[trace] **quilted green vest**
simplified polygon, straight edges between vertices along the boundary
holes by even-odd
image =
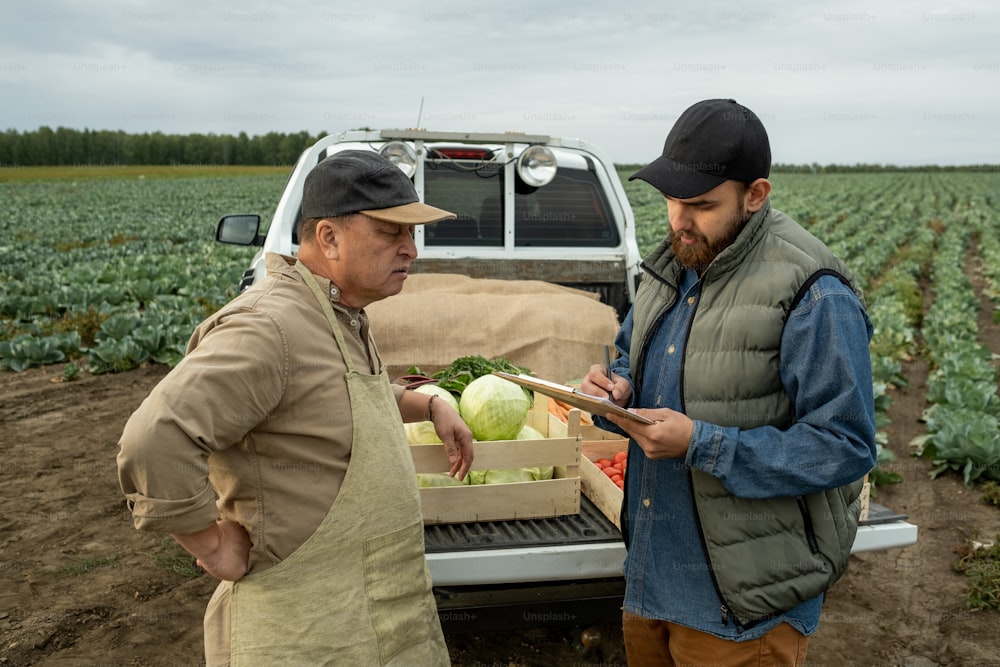
[[[767,425],[785,429],[793,422],[793,406],[782,386],[779,375],[781,334],[786,317],[805,288],[821,275],[833,274],[850,286],[865,303],[850,271],[825,245],[783,213],[770,209],[769,203],[751,217],[733,244],[720,253],[703,275],[700,297],[686,344],[682,399],[686,416],[713,424],[747,429]],[[740,626],[749,626],[824,592],[845,572],[857,529],[862,481],[801,497],[751,499],[735,497],[715,478],[698,470],[690,471],[697,512],[711,569],[723,600],[723,614],[731,614]],[[665,239],[644,261],[645,274],[637,292],[633,313],[634,327],[629,355],[635,394],[640,392],[646,349],[661,317],[675,302],[682,268]]]

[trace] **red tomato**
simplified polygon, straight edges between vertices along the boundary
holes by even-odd
[[[613,459],[614,463],[623,462],[627,459],[627,453],[624,451],[619,451],[614,455]]]
[[[623,478],[620,474],[616,474],[610,477],[610,478],[612,482],[613,482],[621,488],[621,486],[623,483]]]
[[[607,458],[603,458],[596,461],[594,464],[601,468],[610,466],[613,462]]]
[[[624,490],[624,481],[623,479],[619,479],[616,483],[619,489]]]
[[[618,470],[610,466],[609,467],[603,468],[602,471],[605,475],[611,478],[617,475],[619,476],[622,474]]]

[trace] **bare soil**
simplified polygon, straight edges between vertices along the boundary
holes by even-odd
[[[81,665],[202,665],[202,613],[215,583],[206,575],[191,572],[191,562],[167,539],[133,530],[116,478],[117,439],[127,418],[168,369],[155,365],[116,375],[82,375],[77,381],[63,382],[61,364],[19,373],[0,374],[0,665],[76,666]],[[809,663],[815,665],[1000,665],[1000,612],[966,610],[966,578],[954,572],[955,549],[970,539],[995,539],[1000,533],[1000,513],[953,475],[929,480],[930,463],[910,456],[909,441],[921,432],[927,367],[917,360],[904,369],[910,384],[895,389],[888,443],[898,459],[891,467],[904,476],[902,484],[878,488],[876,501],[906,514],[919,528],[918,542],[910,547],[856,555],[847,574],[829,593],[820,630],[811,641]],[[447,637],[455,666],[625,665],[619,627],[603,627],[600,645],[583,647],[580,631],[539,628],[521,632]],[[991,321],[989,305],[984,302],[983,341],[1000,353],[1000,329]]]

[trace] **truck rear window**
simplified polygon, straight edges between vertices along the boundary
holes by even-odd
[[[551,183],[530,193],[515,195],[515,247],[535,246],[614,247],[619,245],[618,231],[600,184],[592,172],[577,169],[561,168]],[[427,164],[424,173],[424,198],[427,203],[455,213],[458,218],[426,226],[424,233],[424,243],[428,246],[503,246],[503,184],[502,167],[488,163],[471,163],[468,167],[459,162]]]

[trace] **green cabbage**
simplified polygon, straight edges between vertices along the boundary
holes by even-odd
[[[524,482],[552,479],[554,474],[554,469],[551,465],[544,467],[533,467],[476,471],[470,471],[467,477],[473,485]]]
[[[554,478],[554,466],[542,466],[529,469],[532,471],[532,476],[534,480],[550,480]]]
[[[539,431],[533,427],[526,424],[518,433],[515,439],[519,440],[538,439],[545,439],[545,436]]]
[[[532,467],[509,469],[470,471],[468,475],[471,484],[488,484],[522,482],[552,479],[554,475],[554,466],[543,466],[541,467]],[[526,424],[519,431],[515,439],[519,440],[544,439],[545,437],[540,431]]]
[[[470,484],[468,474],[464,480],[460,480],[456,477],[453,477],[447,473],[417,473],[418,487],[424,488],[454,486],[465,485]]]
[[[407,439],[409,445],[442,443],[436,432],[432,421],[421,421],[404,423],[404,429]]]
[[[462,393],[459,403],[461,415],[477,440],[505,440],[516,439],[519,432],[525,426],[528,412],[531,406],[528,398],[520,386],[494,375],[484,375],[470,382]]]
[[[483,484],[511,483],[518,482],[527,482],[534,481],[534,477],[531,468],[517,468],[513,469],[491,470],[485,471]]]
[[[552,479],[554,475],[554,466],[542,466],[538,467],[526,468],[530,473],[533,480],[545,480]],[[546,438],[541,432],[529,425],[525,425],[518,434],[517,440],[541,439]]]
[[[451,407],[457,411],[459,410],[459,402],[452,393],[436,384],[430,383],[421,385],[413,390],[414,392],[430,395],[436,395],[448,403]]]
[[[433,444],[442,442],[435,431],[432,421],[426,421],[404,423],[404,428],[409,444]],[[414,389],[415,392],[427,395],[436,395],[458,412],[459,408],[458,400],[448,391],[435,384],[424,384]]]

